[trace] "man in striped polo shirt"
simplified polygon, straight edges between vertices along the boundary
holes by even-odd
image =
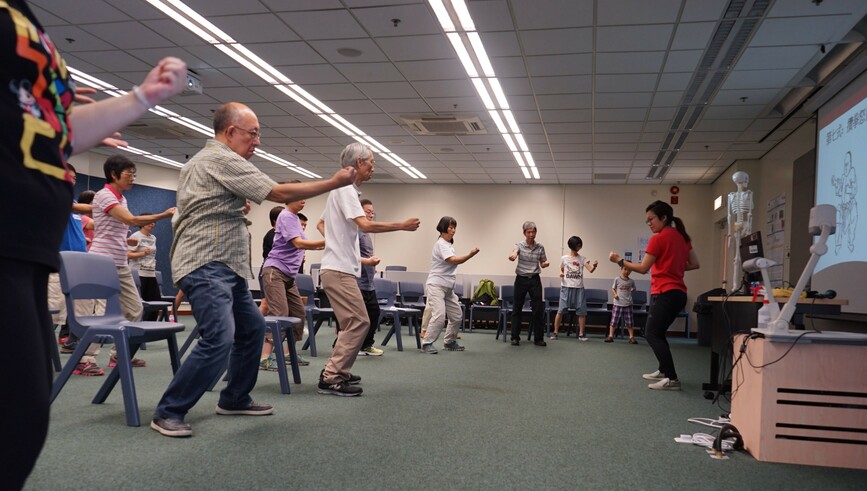
[[[173,222],[174,239],[171,251],[173,279],[189,300],[201,337],[175,375],[157,406],[151,425],[152,429],[166,436],[185,437],[192,435],[191,425],[183,421],[186,415],[225,368],[228,358],[229,382],[221,392],[215,413],[222,415],[268,415],[274,411],[271,405],[252,401],[250,393],[256,383],[265,330],[265,321],[252,299],[247,280],[253,278],[250,260],[250,236],[247,230],[243,210],[247,199],[257,203],[267,200],[284,203],[306,199],[352,183],[355,178],[354,168],[343,169],[327,180],[278,184],[248,161],[260,143],[260,128],[258,118],[250,108],[240,103],[226,103],[215,111],[213,125],[215,135],[181,170],[177,190],[178,215]]]
[[[172,216],[176,208],[170,208],[159,214],[135,216],[129,211],[126,197],[122,193],[132,188],[136,175],[136,165],[125,156],[115,155],[108,158],[103,165],[104,173],[107,183],[104,188],[96,193],[92,204],[95,233],[89,253],[110,256],[116,265],[121,287],[119,297],[124,318],[134,322],[142,319],[142,301],[134,282],[128,262],[128,250],[127,237],[130,226],[140,227]],[[144,367],[146,362],[135,357],[132,361],[133,367]],[[109,366],[116,365],[116,349],[112,347]]]
[[[511,344],[516,346],[520,344],[521,315],[526,296],[529,293],[532,311],[529,329],[533,329],[534,335],[534,345],[539,346],[546,346],[544,339],[544,323],[543,319],[544,309],[542,294],[543,290],[540,277],[541,269],[549,266],[544,246],[535,241],[537,230],[536,224],[531,221],[525,221],[522,226],[525,241],[516,243],[512,253],[509,257],[510,261],[517,261],[514,288],[512,319]]]

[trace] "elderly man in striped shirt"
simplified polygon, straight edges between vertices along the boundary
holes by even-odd
[[[256,382],[265,329],[264,319],[253,301],[246,281],[253,278],[250,264],[250,238],[242,211],[247,199],[257,203],[267,200],[283,203],[309,198],[352,183],[355,177],[354,168],[344,168],[329,179],[315,182],[278,184],[248,161],[260,143],[260,128],[258,118],[250,108],[240,103],[226,103],[216,110],[213,123],[215,135],[181,170],[178,186],[178,215],[173,222],[174,240],[171,251],[173,279],[188,298],[202,336],[174,377],[157,406],[151,425],[155,431],[170,437],[190,436],[193,430],[183,419],[218,376],[229,358],[229,382],[221,394],[215,412],[222,415],[267,415],[273,412],[272,405],[254,402],[249,394]]]

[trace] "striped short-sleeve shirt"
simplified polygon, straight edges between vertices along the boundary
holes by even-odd
[[[243,210],[246,198],[258,204],[264,200],[277,183],[226,145],[212,138],[206,143],[205,147],[190,159],[181,171],[178,184],[176,217],[173,221],[174,239],[170,254],[174,284],[183,277],[210,262],[222,262],[239,276],[249,279],[253,278],[250,260],[250,236]]]
[[[118,267],[128,266],[127,251],[128,253],[127,236],[130,228],[124,223],[110,215],[109,211],[117,206],[128,208],[126,198],[107,183],[104,188],[96,193],[92,203],[95,234],[89,252],[103,255],[110,256]]]
[[[521,276],[528,276],[541,273],[541,267],[540,263],[548,261],[544,246],[536,241],[533,247],[528,246],[525,240],[515,244],[515,248],[518,252],[518,256],[516,268],[516,275]]]

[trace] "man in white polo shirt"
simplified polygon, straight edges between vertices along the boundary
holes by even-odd
[[[323,231],[326,239],[320,272],[320,279],[341,328],[338,338],[320,378],[318,393],[342,396],[356,396],[362,394],[362,389],[356,386],[361,378],[349,372],[368,332],[369,322],[365,304],[357,283],[361,268],[358,229],[366,233],[378,233],[404,230],[413,232],[419,228],[420,222],[418,218],[411,218],[401,222],[379,222],[368,220],[359,200],[359,186],[370,178],[374,170],[374,155],[369,146],[355,142],[346,146],[339,157],[342,168],[353,167],[357,169],[354,184],[331,191],[318,228]]]

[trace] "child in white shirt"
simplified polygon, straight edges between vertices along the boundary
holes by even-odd
[[[585,257],[577,253],[583,246],[582,240],[576,236],[571,236],[567,242],[570,251],[568,255],[562,256],[560,263],[561,286],[558,310],[554,324],[554,332],[549,338],[553,340],[557,340],[563,312],[569,309],[575,310],[578,317],[579,331],[578,340],[587,341],[585,333],[585,326],[587,311],[583,278],[584,267],[591,273],[597,268],[598,261],[591,262]]]

